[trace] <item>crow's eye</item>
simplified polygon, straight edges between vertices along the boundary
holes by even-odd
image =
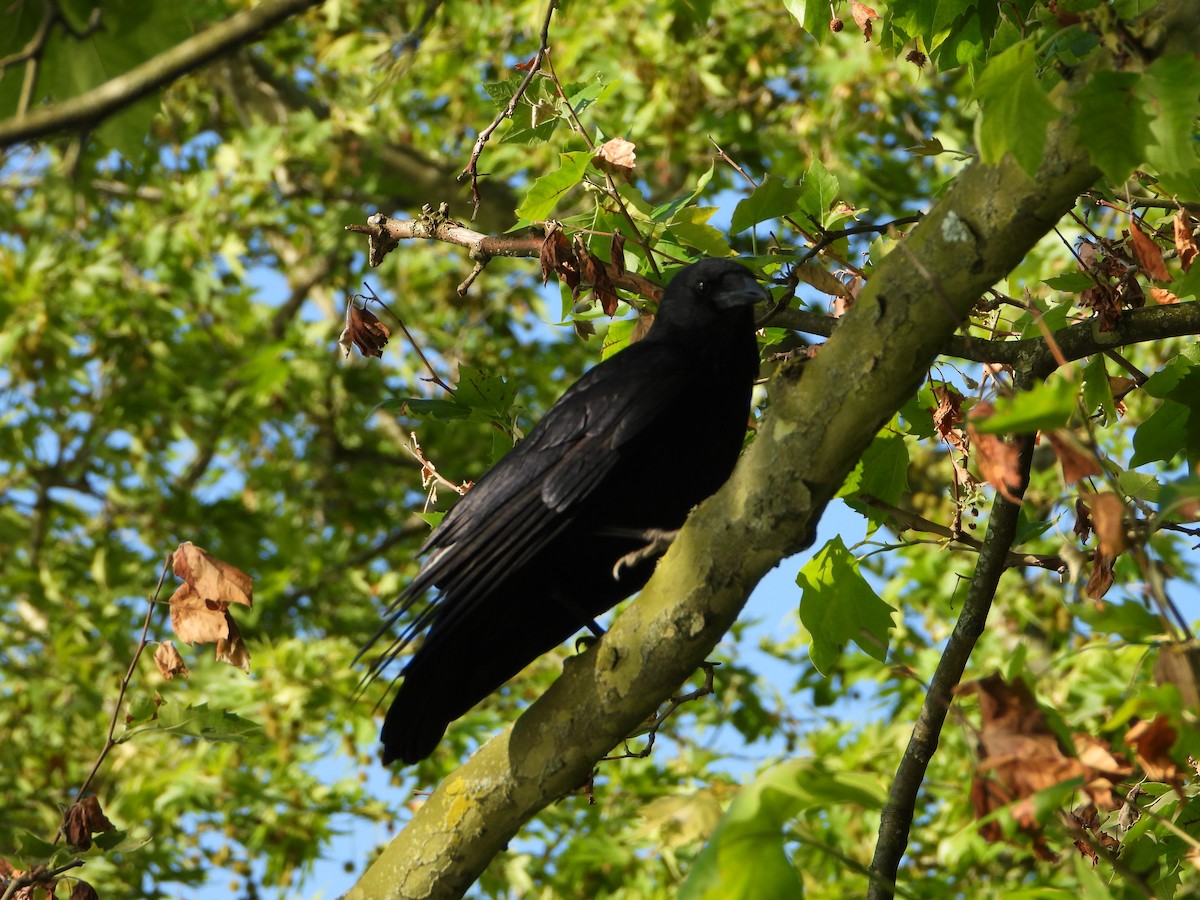
[[[699,293],[706,293],[708,289],[708,284],[704,281],[698,281],[695,286],[695,290]]]

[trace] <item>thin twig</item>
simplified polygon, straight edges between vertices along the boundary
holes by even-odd
[[[549,30],[553,13],[557,6],[557,0],[548,0],[547,6],[541,29],[539,46],[524,78],[505,108],[495,118],[478,136],[467,164],[456,179],[461,182],[465,177],[470,179],[473,206],[472,221],[477,213],[481,202],[478,190],[478,161],[484,147],[493,133],[501,123],[512,116],[518,104],[534,78],[540,70],[549,46]]]
[[[368,283],[364,281],[364,285],[371,294],[371,300],[377,303],[393,317],[429,373],[433,382],[450,394],[454,395],[454,389],[443,381],[424,354],[421,348],[406,327],[402,319],[382,301]]]
[[[104,745],[90,772],[78,790],[73,802],[77,803],[83,798],[108,754],[117,743],[114,737],[117,724],[120,719],[123,700],[134,674],[141,655],[148,643],[147,638],[150,625],[166,576],[172,565],[173,554],[167,555],[154,592],[147,600],[147,611],[139,641],[125,675],[122,679]],[[57,843],[63,833],[61,824],[54,837],[52,843]]]
[[[631,751],[603,757],[599,762],[636,758],[645,758],[649,756],[655,743],[657,732],[670,716],[681,706],[700,698],[714,693],[714,670],[720,663],[706,662],[701,664],[700,668],[705,674],[704,682],[699,688],[681,695],[671,697],[665,707],[655,713],[644,731],[639,730],[626,739],[626,745],[630,738],[644,736],[648,739],[646,744],[640,751]]]
[[[994,501],[987,532],[959,619],[940,659],[882,812],[879,835],[871,868],[873,875],[868,892],[868,900],[891,900],[900,861],[908,844],[908,835],[913,822],[917,797],[929,763],[936,749],[955,687],[960,681],[976,642],[983,632],[999,580],[1004,571],[1017,528],[1020,506],[997,495]],[[1021,486],[1016,493],[1020,496],[1028,479],[1033,452],[1033,437],[1024,435],[1017,438],[1020,443],[1019,470]]]
[[[69,870],[83,866],[85,861],[81,859],[75,859],[53,869],[37,872],[37,871],[14,877],[8,882],[5,890],[0,900],[10,900],[15,897],[17,892],[23,888],[55,879]]]

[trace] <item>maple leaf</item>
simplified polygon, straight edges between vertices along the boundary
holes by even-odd
[[[618,137],[605,142],[597,150],[593,162],[596,167],[607,174],[627,178],[631,177],[635,166],[635,145],[627,140]]]

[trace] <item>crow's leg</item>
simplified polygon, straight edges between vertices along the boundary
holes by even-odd
[[[612,532],[646,541],[645,545],[619,558],[613,567],[612,575],[615,580],[619,580],[623,570],[634,567],[642,562],[663,555],[679,534],[679,529],[653,529]]]

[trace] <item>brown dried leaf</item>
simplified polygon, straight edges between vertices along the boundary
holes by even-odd
[[[202,598],[227,604],[234,603],[252,606],[252,579],[238,568],[209,554],[190,542],[184,542],[175,552],[172,559],[174,573],[194,589]]]
[[[1153,287],[1150,291],[1151,297],[1157,305],[1172,305],[1177,304],[1181,301],[1175,294],[1168,290],[1163,288]]]
[[[161,675],[168,679],[173,679],[177,674],[185,679],[189,677],[189,672],[182,658],[172,641],[164,641],[157,648],[154,655],[154,662]]]
[[[968,423],[968,433],[980,473],[984,480],[991,484],[1003,498],[1018,505],[1021,501],[1019,494],[1024,487],[1019,468],[1019,451],[1016,445],[1008,443],[997,435],[982,433]],[[993,411],[990,404],[979,404],[972,412],[972,420],[987,418]]]
[[[547,283],[550,273],[558,272],[562,278],[562,270],[564,266],[574,266],[575,261],[570,250],[570,245],[561,227],[555,222],[551,222],[547,227],[547,232],[539,251],[539,260],[541,267],[543,279],[543,285]]]
[[[1104,332],[1109,332],[1115,329],[1122,316],[1122,308],[1121,301],[1116,292],[1109,284],[1102,282],[1085,289],[1080,293],[1078,302],[1080,306],[1093,309],[1099,320],[1099,331]]]
[[[881,17],[875,10],[856,0],[852,0],[851,7],[853,17],[856,24],[864,34],[864,41],[869,42],[872,35],[872,20],[877,20]]]
[[[114,826],[105,816],[95,795],[90,795],[73,804],[65,813],[62,833],[67,842],[73,846],[85,851],[90,848],[93,834],[115,830]]]
[[[1155,281],[1170,282],[1172,279],[1165,266],[1161,251],[1153,240],[1141,230],[1136,221],[1131,219],[1131,228],[1130,232],[1133,254],[1139,266],[1148,277]]]
[[[1075,507],[1076,519],[1073,531],[1079,539],[1081,543],[1086,543],[1092,532],[1092,524],[1090,516],[1090,511],[1084,498],[1080,497],[1076,499]]]
[[[1181,263],[1181,267],[1185,273],[1189,271],[1199,252],[1194,236],[1195,223],[1187,211],[1180,209],[1174,217],[1174,243]]]
[[[1085,590],[1088,597],[1095,600],[1101,600],[1114,583],[1113,565],[1114,559],[1098,550],[1093,558],[1093,567],[1086,586]]]
[[[1159,715],[1151,722],[1140,721],[1134,724],[1125,735],[1125,742],[1134,747],[1139,765],[1144,772],[1147,780],[1179,786],[1182,782],[1182,773],[1168,753],[1177,740],[1177,733],[1165,716]]]
[[[87,882],[77,879],[68,900],[99,900],[99,896],[95,889]]]
[[[179,639],[189,644],[214,642],[228,637],[227,618],[224,605],[216,601],[205,601],[190,585],[184,584],[178,587],[169,600],[170,617],[173,631]]]
[[[1061,465],[1065,484],[1072,485],[1086,477],[1093,477],[1101,475],[1102,471],[1095,453],[1082,445],[1080,441],[1069,431],[1058,429],[1052,431],[1044,432]]]
[[[348,301],[345,318],[345,326],[338,341],[348,357],[351,345],[358,347],[363,356],[380,358],[390,336],[390,330],[378,320],[376,316],[368,310],[359,306],[353,298]]]
[[[1124,502],[1115,493],[1105,492],[1088,497],[1088,501],[1100,551],[1113,559],[1129,548],[1129,542],[1124,523],[1126,508]]]
[[[625,177],[631,177],[635,166],[635,145],[620,137],[611,139],[598,147],[593,162],[598,169],[611,175]]]
[[[967,447],[964,433],[958,426],[963,422],[961,407],[964,397],[952,388],[941,384],[933,386],[933,392],[938,401],[938,405],[934,410],[932,416],[933,423],[940,437],[961,452],[966,453]]]
[[[1114,400],[1120,401],[1131,391],[1137,387],[1138,383],[1132,379],[1121,376],[1109,376],[1108,380],[1111,393],[1112,393]]]
[[[853,296],[845,283],[823,268],[817,265],[796,266],[792,272],[796,278],[824,293],[849,301],[853,301]]]
[[[626,240],[624,234],[619,231],[614,231],[610,243],[610,257],[613,268],[619,277],[624,275],[626,271],[624,253],[624,247]]]
[[[216,640],[216,659],[249,673],[250,669],[250,656],[235,621],[226,613],[226,621],[228,633],[228,638]]]

